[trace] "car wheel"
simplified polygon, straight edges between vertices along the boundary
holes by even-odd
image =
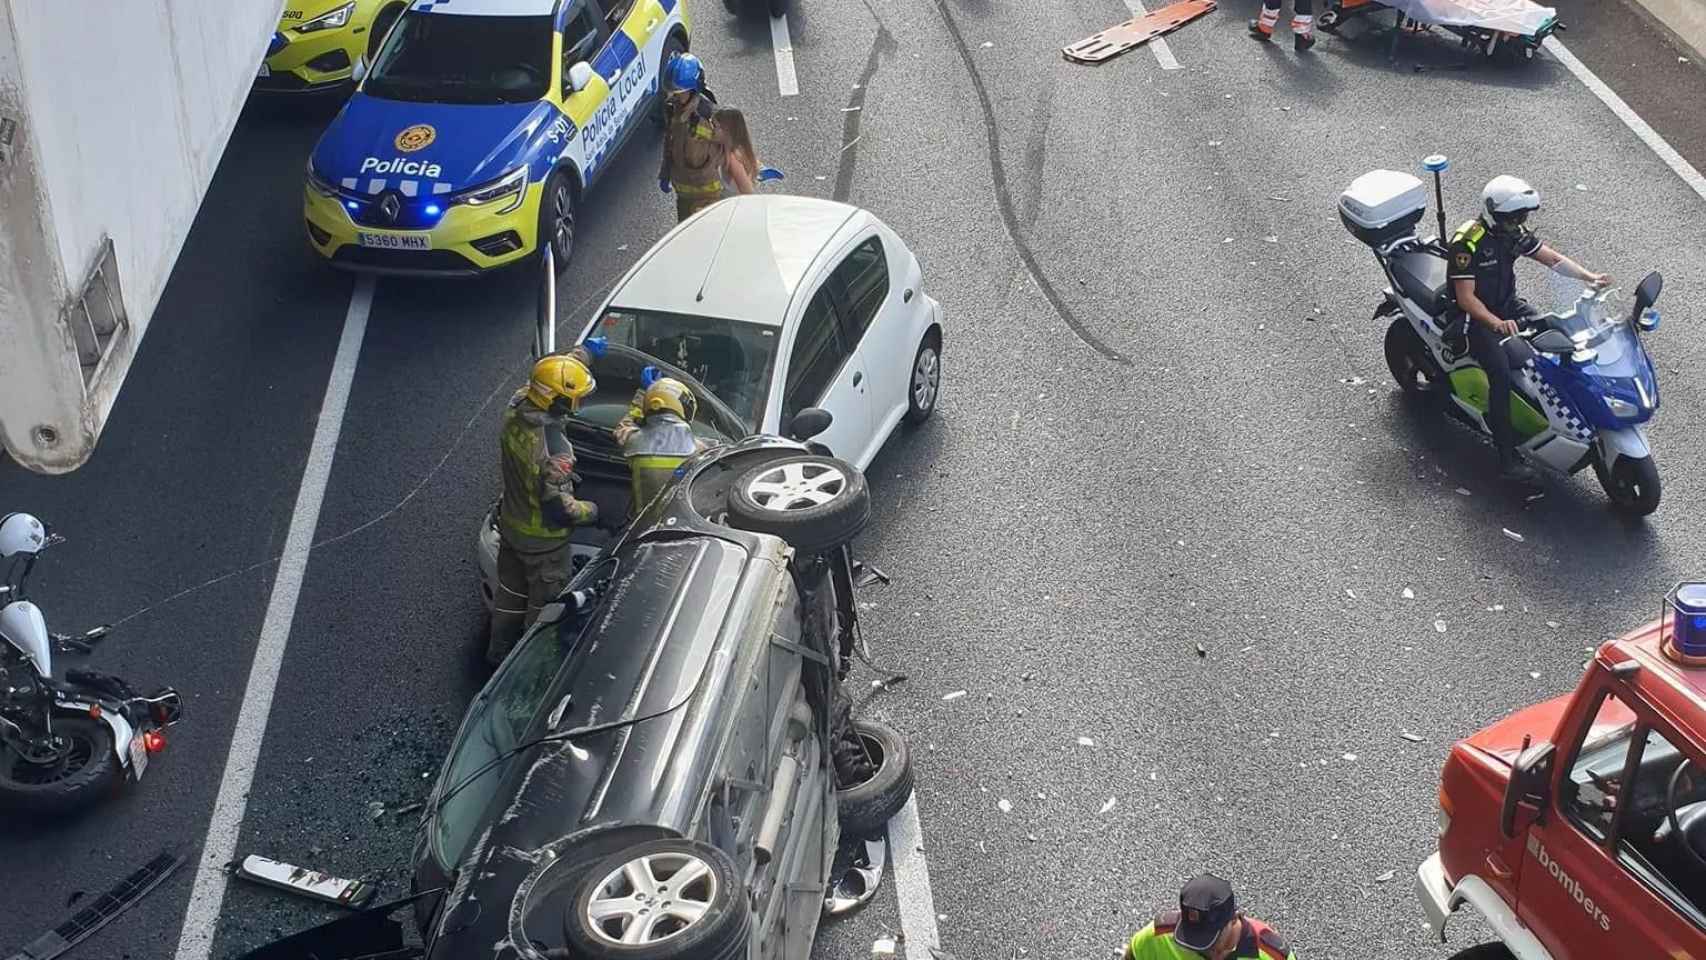
[[[906,416],[908,421],[916,425],[928,420],[935,410],[940,391],[941,365],[941,341],[939,333],[930,332],[920,343],[914,357],[908,380],[908,407]]]
[[[575,207],[573,187],[566,171],[558,170],[548,178],[540,203],[539,244],[550,243],[556,271],[560,275],[566,270],[575,247]]]
[[[686,52],[686,48],[678,34],[671,33],[665,42],[659,63],[660,76],[655,104],[652,110],[652,120],[655,126],[662,128],[666,123],[666,108],[665,99],[667,91],[661,75],[665,67],[674,56]]]
[[[119,783],[120,769],[114,752],[112,731],[105,723],[87,716],[56,716],[52,720],[54,735],[65,739],[65,749],[53,760],[40,760],[24,756],[9,744],[0,743],[0,804],[18,811],[44,817],[67,815],[78,812],[110,796]]]
[[[1514,960],[1514,956],[1508,948],[1502,943],[1487,943],[1468,948],[1453,955],[1449,960]]]
[[[598,862],[590,871],[565,920],[565,935],[574,955],[592,960],[733,960],[745,956],[750,920],[734,861],[718,848],[692,840],[669,838],[638,844]]]
[[[909,750],[903,737],[890,726],[875,721],[859,720],[842,728],[838,735],[835,750],[839,820],[845,834],[861,839],[877,835],[908,800],[915,785]]]
[[[780,536],[802,553],[818,554],[847,542],[864,528],[870,515],[870,499],[864,475],[845,461],[830,457],[810,454],[784,456],[753,467],[737,478],[728,498],[728,520],[737,528]]]
[[[367,63],[372,65],[387,34],[400,15],[403,9],[402,4],[394,4],[380,11],[371,24],[367,49]]]
[[[1620,457],[1608,471],[1597,455],[1592,462],[1597,478],[1615,508],[1631,516],[1644,517],[1656,511],[1661,497],[1661,486],[1655,461],[1651,456],[1639,458]]]

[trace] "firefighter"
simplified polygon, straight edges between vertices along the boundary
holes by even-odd
[[[1298,52],[1308,51],[1315,43],[1313,32],[1313,0],[1294,0],[1294,15],[1290,25],[1294,38],[1294,49]],[[1262,42],[1270,42],[1280,16],[1282,0],[1265,0],[1259,18],[1248,22],[1251,35]]]
[[[1131,939],[1123,956],[1127,960],[1294,960],[1295,956],[1281,937],[1265,924],[1243,916],[1237,909],[1231,885],[1225,880],[1210,874],[1202,874],[1188,882],[1181,891],[1178,910],[1164,912]]]
[[[653,380],[635,392],[627,413],[614,430],[614,437],[623,450],[631,476],[630,516],[636,514],[672,479],[674,472],[686,459],[708,447],[708,443],[694,434],[691,425],[697,411],[697,401],[690,389],[676,379],[665,377]],[[655,369],[647,367],[645,376],[655,375]]]
[[[575,526],[592,524],[599,518],[596,504],[575,498],[574,452],[562,430],[564,421],[578,409],[581,400],[596,389],[586,349],[577,347],[572,353],[546,356],[535,363],[528,382],[512,397],[505,412],[500,437],[503,490],[498,512],[499,548],[497,562],[499,588],[494,607],[486,656],[493,667],[500,663],[546,603],[550,602],[565,586],[571,573],[570,534]]]
[[[745,132],[744,122],[737,126],[717,108],[713,93],[705,86],[703,66],[695,55],[679,53],[664,68],[664,82],[669,86],[665,108],[666,123],[659,177],[660,191],[676,195],[678,223],[722,198],[725,176],[740,194],[752,194],[756,173],[743,160],[751,154],[750,144],[736,143],[730,128]]]

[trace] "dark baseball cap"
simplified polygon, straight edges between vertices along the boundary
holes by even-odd
[[[1201,953],[1211,948],[1220,934],[1237,913],[1233,890],[1228,881],[1207,873],[1195,877],[1185,885],[1180,894],[1180,920],[1174,934],[1175,943],[1179,946]]]

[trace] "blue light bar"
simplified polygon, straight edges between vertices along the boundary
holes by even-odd
[[[1706,582],[1687,582],[1676,587],[1666,599],[1672,624],[1671,641],[1678,652],[1687,657],[1706,657]]]

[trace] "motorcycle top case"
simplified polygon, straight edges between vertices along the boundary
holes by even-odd
[[[1375,170],[1358,177],[1340,196],[1338,206],[1341,219],[1349,231],[1361,241],[1372,247],[1380,247],[1413,234],[1426,209],[1427,193],[1421,180],[1407,173],[1387,170]]]

